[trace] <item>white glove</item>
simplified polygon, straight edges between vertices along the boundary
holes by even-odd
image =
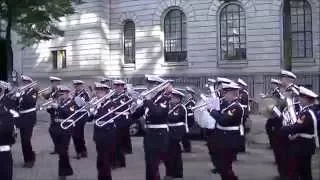
[[[19,98],[22,96],[22,93],[18,92],[17,91],[15,95],[18,99]]]
[[[150,93],[150,94],[145,96],[146,101],[147,100],[151,100],[152,99],[152,95],[150,95],[153,93]]]
[[[141,106],[143,104],[143,100],[142,99],[138,99],[136,103],[138,105],[136,106]]]
[[[86,103],[85,102],[81,97],[77,96],[77,98],[76,96],[74,100],[77,106],[80,107],[84,106]]]
[[[206,99],[207,107],[209,110],[220,110],[220,102],[219,98],[215,97],[211,97]]]
[[[59,105],[57,104],[59,103],[52,103],[51,106],[51,108],[56,109],[57,109]]]

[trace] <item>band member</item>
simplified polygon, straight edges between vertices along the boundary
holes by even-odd
[[[54,120],[51,125],[51,131],[55,139],[56,143],[57,152],[59,156],[58,172],[60,180],[65,180],[67,176],[72,176],[73,174],[73,170],[70,163],[68,151],[72,133],[72,128],[64,129],[61,127],[61,123],[72,114],[74,113],[75,109],[75,105],[70,95],[70,88],[61,85],[59,86],[58,87],[58,102],[57,104],[53,104],[51,109],[47,110],[53,115]]]
[[[214,168],[210,171],[215,174],[218,173],[217,164],[217,160],[218,158],[216,153],[215,152],[214,134],[215,131],[213,126],[213,128],[208,128],[206,129],[207,133],[207,142],[208,150],[210,157],[212,163]],[[216,81],[216,97],[218,98],[220,106],[220,109],[222,109],[226,108],[229,104],[229,103],[224,97],[223,84],[228,84],[233,82],[234,83],[233,81],[227,78],[219,77],[218,77]]]
[[[187,109],[188,126],[189,128],[193,127],[195,122],[194,117],[193,111],[190,109],[195,106],[196,102],[195,101],[194,95],[195,97],[195,92],[191,87],[187,87],[186,90],[187,94],[188,92],[189,99],[187,99],[187,101],[185,105]],[[190,140],[190,135],[187,133],[186,133],[182,140],[182,143],[184,152],[189,153],[191,152],[192,148]]]
[[[146,122],[146,132],[144,138],[144,146],[146,169],[146,180],[160,180],[159,167],[161,160],[165,160],[167,156],[168,151],[169,137],[167,121],[168,117],[170,96],[172,89],[172,85],[170,84],[163,90],[159,90],[154,97],[147,96],[143,102],[142,106],[136,109],[136,110],[132,115],[132,119],[137,119],[145,114]],[[163,80],[154,76],[147,76],[148,87],[153,86],[149,84],[155,85],[163,82]]]
[[[73,127],[72,137],[75,149],[75,150],[77,154],[74,158],[76,159],[85,158],[87,157],[87,151],[84,134],[84,129],[85,125],[88,120],[88,116],[83,114],[87,114],[88,113],[84,110],[83,112],[80,112],[75,115],[74,119],[81,118],[79,117],[83,116],[76,124],[74,128]],[[75,93],[73,95],[73,101],[74,101],[76,105],[76,109],[74,110],[78,110],[81,108],[89,101],[89,96],[85,89],[84,88],[84,81],[78,80],[73,80],[73,85]]]
[[[98,180],[112,180],[111,169],[112,164],[111,163],[112,159],[115,155],[116,143],[116,126],[114,121],[110,121],[103,126],[98,126],[96,122],[94,128],[94,133],[93,138],[96,145],[97,156],[97,160],[96,164],[98,172]],[[90,118],[95,121],[100,118],[111,110],[112,106],[110,100],[106,100],[100,99],[107,95],[109,88],[107,85],[99,83],[95,83],[94,89],[97,97],[101,102],[97,104],[95,110],[91,112],[92,116]],[[112,116],[112,115],[103,118],[100,122],[107,122]]]
[[[273,109],[274,115],[275,113],[277,119],[281,122],[281,127],[286,125],[285,119],[283,117],[284,112],[285,114],[285,109],[287,109],[285,101],[286,101],[286,97],[291,97],[293,93],[293,91],[296,95],[298,90],[297,90],[293,84],[296,78],[296,75],[289,71],[283,70],[280,73],[280,80],[281,86],[279,95],[280,95],[282,100],[279,106],[274,108]],[[285,179],[288,178],[288,153],[289,155],[288,149],[290,142],[288,138],[288,136],[284,136],[283,133],[281,133],[280,129],[275,129],[274,144],[274,152],[278,171],[281,179]],[[299,112],[298,108],[295,112]]]
[[[248,86],[246,82],[240,78],[239,77],[237,83],[240,87],[239,94],[239,101],[242,106],[244,110],[243,125],[245,128],[245,132],[243,137],[242,135],[243,142],[241,150],[241,152],[246,152],[246,141],[245,134],[250,131],[246,125],[247,120],[249,117],[249,110],[250,112],[249,103],[249,99]]]
[[[115,115],[122,114],[115,121],[117,134],[116,147],[116,151],[113,162],[113,168],[124,167],[126,167],[126,164],[125,153],[132,152],[131,141],[130,135],[129,132],[129,114],[123,113],[124,110],[128,109],[129,105],[126,105],[121,108],[118,109],[115,113]],[[129,98],[124,89],[126,84],[124,81],[120,80],[114,80],[113,83],[115,91],[115,95],[112,98],[113,102],[112,103],[113,108],[120,106],[129,100]]]
[[[312,108],[314,104],[317,94],[310,90],[304,87],[300,87],[299,90],[300,93],[299,98],[301,104],[303,108],[298,115],[298,119],[296,123],[292,125],[282,127],[281,131],[287,136],[289,136],[290,144],[289,150],[288,165],[288,179],[293,180],[297,180],[301,179],[306,180],[312,180],[311,163],[312,156],[315,152],[315,146],[319,147],[318,139],[317,126],[317,122],[315,114]]]
[[[187,110],[185,106],[181,103],[182,99],[185,95],[181,92],[177,90],[173,90],[172,93],[172,97],[170,101],[170,107],[168,119],[169,133],[169,147],[170,151],[167,158],[165,162],[166,174],[166,179],[179,178],[183,178],[183,166],[181,150],[180,141],[181,143],[182,139],[188,131],[187,112]]]
[[[13,161],[11,151],[11,147],[15,142],[15,131],[14,118],[18,117],[19,115],[15,110],[9,109],[6,105],[7,103],[5,97],[4,99],[6,88],[7,90],[6,84],[1,81],[0,84],[0,162],[1,160],[0,167],[0,179],[3,180],[12,180],[13,172]]]
[[[50,88],[50,92],[46,94],[42,94],[42,97],[48,101],[57,99],[57,92],[58,87],[60,84],[62,80],[61,78],[52,76],[50,77],[49,78],[51,86]],[[56,143],[56,139],[54,135],[53,134],[52,130],[52,126],[54,122],[54,114],[50,113],[51,112],[55,112],[53,109],[52,111],[50,107],[48,107],[47,110],[50,116],[50,120],[49,133],[53,143],[54,147],[54,150],[49,154],[57,154],[58,150],[57,152]]]
[[[31,144],[31,140],[33,132],[33,129],[36,123],[37,114],[36,113],[36,104],[38,95],[37,90],[33,87],[29,87],[31,88],[25,89],[20,95],[19,93],[16,95],[18,99],[18,106],[20,117],[17,119],[16,124],[17,128],[19,128],[23,155],[24,159],[24,167],[27,168],[32,168],[34,165],[36,158],[35,152],[34,152]],[[28,85],[34,81],[29,77],[25,75],[22,75],[21,78],[24,85]]]
[[[217,110],[212,110],[211,114],[217,122],[215,131],[213,135],[214,142],[215,148],[214,146],[216,157],[216,164],[217,168],[222,180],[237,180],[238,178],[234,173],[232,167],[232,163],[234,160],[234,158],[241,149],[241,137],[244,133],[242,123],[242,118],[244,114],[244,111],[238,99],[239,91],[240,87],[235,83],[228,84],[221,84],[224,91],[224,97],[230,104],[229,106],[219,111]]]
[[[268,119],[265,126],[265,129],[268,136],[270,147],[271,148],[273,148],[274,142],[274,136],[276,131],[280,129],[282,125],[281,120],[275,116],[276,117],[270,118]],[[281,100],[279,87],[280,85],[281,84],[279,80],[275,79],[271,79],[271,90],[268,94],[268,96],[272,96],[271,97],[276,99],[277,100]]]

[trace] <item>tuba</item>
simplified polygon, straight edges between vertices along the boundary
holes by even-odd
[[[284,95],[280,92],[279,88],[275,88],[273,91],[267,94],[260,93],[260,100],[258,108],[259,113],[267,118],[273,118],[274,116],[274,108],[277,107],[282,104],[284,99],[285,99]]]

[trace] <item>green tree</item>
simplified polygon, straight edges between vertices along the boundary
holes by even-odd
[[[64,32],[60,30],[57,24],[60,20],[61,17],[75,13],[72,4],[73,0],[0,0],[0,19],[4,20],[7,25],[5,31],[6,49],[7,59],[7,72],[10,76],[13,69],[13,58],[11,34],[12,30],[16,32],[20,38],[19,44],[20,43],[25,47],[29,46],[33,44],[38,43],[42,40],[49,40],[58,36],[63,36]]]
[[[292,70],[292,46],[291,27],[291,14],[290,1],[292,0],[284,0],[283,14],[284,30],[284,37],[283,35],[284,41],[284,59],[283,68],[290,71]]]

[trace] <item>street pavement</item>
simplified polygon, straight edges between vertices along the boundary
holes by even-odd
[[[265,119],[259,116],[251,116],[253,128],[247,139],[248,139],[247,153],[239,155],[238,161],[234,164],[234,169],[240,180],[272,180],[277,176],[276,165],[275,167],[272,151],[268,148],[266,135],[264,131],[264,127]],[[53,148],[48,132],[48,115],[45,113],[38,113],[38,123],[35,128],[32,143],[37,155],[37,160],[33,169],[26,169],[22,167],[23,163],[20,141],[19,139],[13,148],[14,168],[14,180],[54,180],[58,179],[58,155],[49,155]],[[184,170],[184,180],[220,180],[220,176],[209,173],[212,166],[209,160],[208,151],[203,141],[192,141],[193,153],[183,154]],[[113,170],[113,180],[145,180],[145,171],[144,158],[141,137],[133,137],[132,140],[134,153],[127,156],[127,167],[122,169]],[[96,180],[96,158],[95,145],[92,139],[93,133],[93,125],[89,123],[86,127],[86,138],[89,158],[79,160],[71,159],[71,164],[74,170],[74,176],[67,178],[71,180]],[[320,157],[318,152],[313,158],[313,166],[314,180],[320,180]],[[70,143],[70,157],[75,155],[73,143]],[[161,175],[164,176],[164,166],[161,164]]]

